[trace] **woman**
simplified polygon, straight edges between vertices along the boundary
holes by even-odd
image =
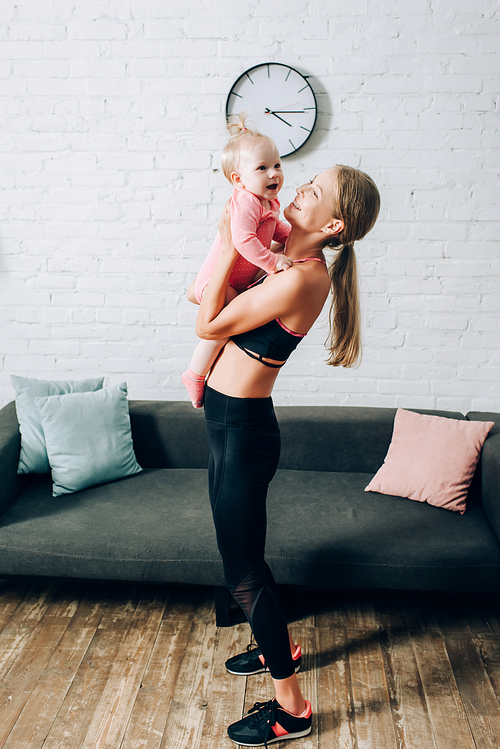
[[[353,366],[360,358],[360,327],[356,262],[353,243],[373,228],[381,204],[377,187],[366,174],[348,167],[338,166],[319,175],[296,191],[296,197],[283,213],[292,227],[284,251],[293,264],[290,269],[260,279],[225,307],[225,291],[237,254],[231,240],[227,208],[218,225],[223,243],[218,263],[202,298],[196,324],[197,336],[207,340],[230,338],[209,375],[205,398],[205,417],[210,450],[209,491],[218,544],[223,561],[227,586],[249,620],[259,648],[229,660],[226,664],[229,671],[246,675],[269,669],[277,697],[267,703],[257,703],[245,717],[227,728],[231,740],[245,746],[260,746],[307,735],[311,729],[311,704],[303,698],[295,673],[300,665],[300,651],[289,636],[285,617],[277,601],[275,581],[264,559],[267,489],[279,463],[280,435],[271,399],[272,388],[282,365],[318,317],[331,289],[333,298],[330,317],[329,362],[332,366]],[[328,272],[323,252],[329,246],[336,252]]]

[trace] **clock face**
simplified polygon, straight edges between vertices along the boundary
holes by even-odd
[[[309,83],[301,74],[289,66],[279,63],[266,63],[254,67],[243,73],[233,86],[228,96],[226,104],[226,116],[248,113],[248,120],[255,124],[260,132],[272,138],[277,145],[281,158],[297,151],[308,139],[316,123],[317,111],[316,99]]]

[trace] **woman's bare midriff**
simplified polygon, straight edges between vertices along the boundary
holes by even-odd
[[[212,369],[207,382],[208,386],[215,390],[231,397],[248,398],[266,398],[271,395],[275,381],[279,373],[279,368],[267,367],[260,362],[252,359],[237,347],[233,341],[229,340]]]

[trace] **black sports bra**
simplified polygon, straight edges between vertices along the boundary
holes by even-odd
[[[259,361],[266,366],[273,368],[281,368],[306,334],[296,333],[285,326],[278,317],[277,318],[257,328],[231,337],[232,341],[246,354],[251,358]],[[292,262],[299,263],[314,260],[326,264],[321,258],[306,258]],[[252,286],[258,285],[264,281],[267,275],[255,282]],[[283,363],[273,363],[265,360],[263,358],[276,360]]]

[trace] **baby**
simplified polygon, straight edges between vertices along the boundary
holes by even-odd
[[[272,240],[284,245],[290,230],[290,225],[279,220],[280,205],[277,196],[283,184],[283,175],[278,151],[273,141],[255,130],[245,127],[245,120],[241,116],[236,123],[227,124],[231,136],[221,155],[222,172],[234,187],[231,199],[231,228],[234,245],[240,254],[231,273],[226,293],[226,305],[231,301],[252,282],[258,270],[262,269],[268,273],[288,269],[293,263],[282,254],[270,251]],[[220,351],[228,339],[222,340],[201,340],[195,350],[188,369],[181,378],[195,408],[203,407],[205,379]],[[198,304],[216,266],[221,244],[219,234],[194,282],[194,293]]]

